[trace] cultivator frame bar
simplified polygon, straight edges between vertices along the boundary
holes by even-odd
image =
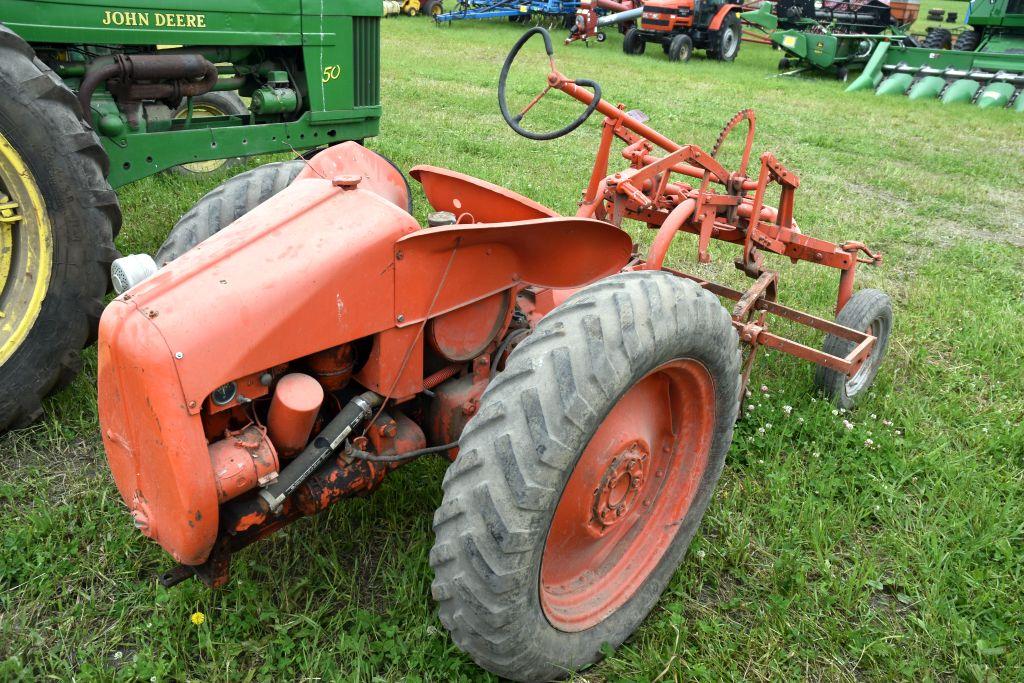
[[[779,303],[776,299],[780,273],[764,267],[762,251],[841,270],[835,312],[839,313],[851,298],[858,264],[879,265],[883,257],[860,242],[833,243],[803,234],[793,219],[794,201],[800,178],[768,151],[760,156],[756,176],[748,175],[755,130],[755,113],[749,109],[738,112],[723,128],[710,154],[694,144],[680,145],[645,124],[647,117],[637,110],[628,111],[601,98],[599,85],[590,81],[567,78],[557,70],[548,35],[540,28],[525,33],[506,61],[505,76],[520,47],[536,32],[544,35],[550,67],[546,88],[510,121],[515,129],[537,139],[549,138],[522,130],[518,124],[549,90],[559,90],[604,116],[601,137],[588,185],[576,215],[608,221],[620,228],[624,219],[634,219],[657,231],[646,259],[635,258],[631,270],[664,270],[691,280],[721,298],[736,302],[731,312],[733,325],[749,350],[743,367],[742,398],[759,348],[764,346],[852,376],[871,354],[877,337]],[[710,263],[709,245],[712,239],[742,246],[742,253],[734,265],[755,282],[745,292],[667,267],[664,262],[671,243],[679,231],[697,235],[697,261]],[[855,346],[845,357],[835,356],[769,331],[769,314],[852,342]],[[746,122],[746,133],[740,165],[734,172],[727,169],[715,158],[731,133]],[[608,173],[613,144],[617,139],[626,145],[620,152],[630,167],[615,173]],[[766,194],[772,184],[781,188],[778,208],[765,205]],[[563,131],[567,132],[582,123],[587,113]]]

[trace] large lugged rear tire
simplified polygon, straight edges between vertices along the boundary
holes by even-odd
[[[299,159],[282,162],[274,162],[257,167],[228,179],[202,197],[175,225],[157,253],[155,260],[161,266],[173,260],[230,224],[288,186],[304,167],[305,161]]]
[[[109,162],[98,138],[84,118],[76,97],[51,70],[36,58],[29,44],[0,24],[0,154],[0,312],[0,431],[29,424],[42,414],[41,400],[51,391],[69,383],[80,369],[79,350],[94,340],[108,282],[109,265],[116,255],[112,240],[122,220],[116,196],[105,179]]]
[[[937,28],[929,31],[924,40],[922,46],[929,49],[950,49],[952,45],[952,36],[950,30]]]
[[[742,24],[737,14],[733,11],[724,18],[720,28],[709,39],[712,44],[707,50],[708,56],[720,61],[733,62],[738,55],[742,42]]]
[[[462,433],[459,456],[444,476],[444,499],[434,518],[436,541],[429,558],[436,575],[432,587],[442,621],[457,644],[481,666],[501,676],[522,681],[557,679],[600,660],[603,643],[616,648],[635,630],[654,605],[680,563],[708,505],[728,450],[737,413],[740,359],[736,334],[719,300],[692,282],[663,272],[633,272],[613,276],[582,290],[540,321],[534,333],[512,353],[503,372],[486,388],[479,411]]]

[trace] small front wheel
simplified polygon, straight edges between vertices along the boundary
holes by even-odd
[[[646,44],[638,29],[632,28],[626,32],[623,42],[623,50],[626,54],[633,55],[644,54]]]
[[[597,32],[595,37],[597,42],[601,43],[605,42],[606,38],[606,34],[603,32]]]
[[[815,377],[815,383],[823,393],[841,407],[851,409],[872,384],[885,354],[892,328],[893,312],[889,296],[879,290],[867,289],[855,293],[836,317],[835,322],[846,327],[867,332],[875,336],[877,340],[871,353],[856,373],[849,377],[841,372],[818,366]],[[852,351],[855,345],[853,341],[827,334],[822,351],[835,356],[844,357]]]
[[[674,37],[669,45],[667,52],[669,61],[678,61],[687,62],[691,58],[693,50],[693,43],[689,36],[685,34],[681,34]]]
[[[440,618],[457,644],[489,671],[519,681],[552,680],[598,661],[605,647],[617,647],[641,624],[679,566],[707,508],[729,447],[738,406],[740,353],[730,317],[715,297],[690,281],[661,271],[616,274],[580,291],[541,320],[533,333],[512,352],[502,373],[486,388],[479,410],[463,431],[458,457],[444,476],[444,498],[434,517],[435,543],[429,558],[436,575],[432,587]]]

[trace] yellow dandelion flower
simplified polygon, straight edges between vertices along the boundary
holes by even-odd
[[[191,622],[196,625],[200,625],[204,623],[206,619],[205,614],[201,612],[196,612],[191,615]]]

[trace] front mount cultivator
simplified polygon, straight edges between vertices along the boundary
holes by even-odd
[[[398,467],[429,454],[451,458],[434,524],[432,593],[455,643],[495,674],[523,681],[556,679],[598,661],[607,646],[617,647],[641,624],[681,562],[715,490],[756,350],[764,345],[818,363],[821,388],[847,406],[871,384],[885,350],[892,317],[887,296],[873,290],[852,291],[857,266],[881,261],[860,242],[836,244],[803,235],[792,217],[798,177],[768,153],[750,170],[755,117],[746,109],[729,121],[711,152],[674,142],[643,123],[643,115],[603,101],[598,83],[566,78],[555,68],[548,31],[534,27],[511,50],[499,77],[499,104],[509,126],[535,141],[565,136],[597,111],[605,116],[596,161],[576,217],[566,217],[506,189],[447,169],[420,165],[411,170],[434,210],[424,228],[412,217],[408,182],[389,161],[354,143],[339,144],[295,165],[271,164],[230,179],[186,216],[215,220],[232,198],[263,202],[226,226],[205,224],[189,250],[172,231],[176,253],[154,275],[120,271],[128,287],[103,313],[99,344],[99,411],[104,444],[114,478],[140,532],[156,541],[181,564],[162,578],[168,586],[194,575],[215,588],[227,582],[233,553],[347,497],[369,495]],[[786,307],[776,300],[779,274],[764,267],[765,254],[831,266],[840,272],[835,322]],[[679,232],[696,235],[697,259],[707,262],[712,239],[738,246],[737,266],[755,282],[742,292],[667,268],[666,253]],[[505,93],[511,65],[528,39],[539,33],[552,60],[547,88],[515,117]],[[586,111],[557,132],[536,133],[521,126],[526,113],[553,88],[578,99]],[[827,334],[821,351],[768,331],[769,316],[783,317]],[[657,230],[645,259],[620,225],[630,218]],[[716,160],[720,147],[733,135],[746,134],[741,164],[732,172]],[[612,146],[619,140],[627,168],[610,173]],[[765,203],[777,186],[778,208]],[[735,302],[731,317],[718,297]]]

